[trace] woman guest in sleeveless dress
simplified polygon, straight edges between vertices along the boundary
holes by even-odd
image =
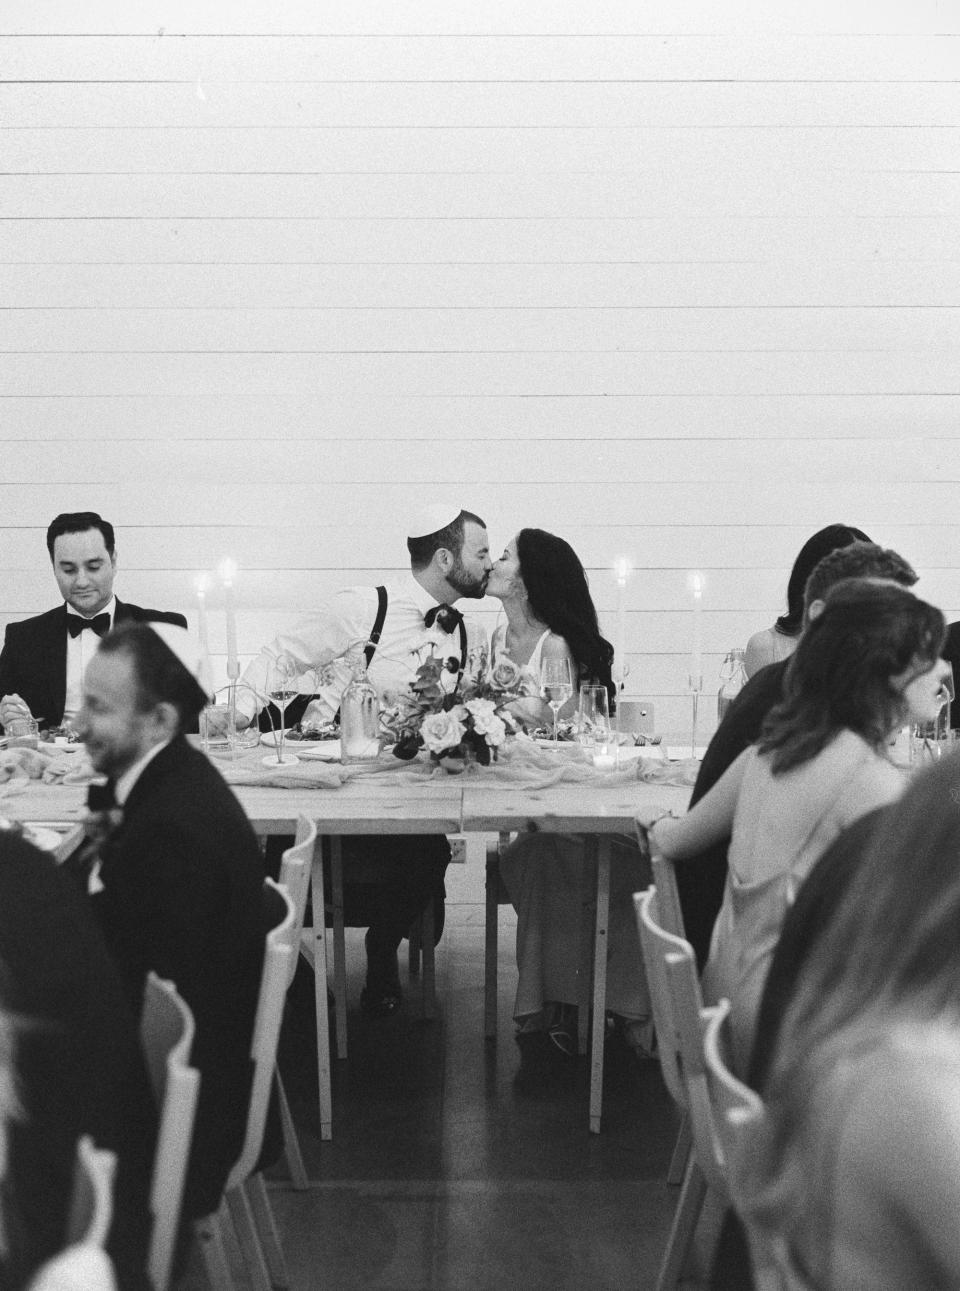
[[[960,758],[956,754],[918,774],[901,801],[884,816],[884,826],[862,854],[813,955],[805,960],[781,1026],[763,1093],[768,1115],[754,1128],[734,1171],[736,1202],[748,1225],[762,1234],[796,1284],[831,1290],[909,1291],[960,1286],[960,1010],[960,792]]]
[[[808,578],[821,559],[832,552],[858,541],[870,542],[867,535],[858,529],[842,524],[833,524],[817,532],[808,539],[796,557],[789,579],[787,591],[788,610],[786,614],[780,616],[772,627],[760,631],[751,636],[745,649],[744,664],[746,674],[749,678],[766,665],[788,658],[796,648],[803,625],[805,590]]]
[[[784,701],[769,714],[757,745],[745,750],[705,797],[683,819],[661,819],[652,827],[652,846],[670,860],[680,862],[727,836],[731,837],[727,883],[703,979],[705,999],[730,998],[736,1068],[746,1072],[760,997],[788,904],[815,862],[844,828],[872,809],[897,798],[905,786],[905,774],[888,760],[889,742],[905,722],[933,720],[945,701],[945,664],[938,657],[944,634],[943,614],[898,586],[848,579],[829,592],[823,613],[809,625],[787,670]]]
[[[579,997],[580,939],[585,922],[591,927],[595,880],[582,837],[538,832],[522,836],[505,851],[500,869],[518,915],[517,939],[518,983],[515,1011],[520,1046],[549,1036],[549,1051],[576,1054],[576,1003]],[[583,566],[567,542],[539,529],[523,529],[509,544],[490,576],[486,593],[501,600],[507,621],[493,633],[492,663],[505,656],[521,669],[522,689],[531,697],[520,702],[515,713],[530,727],[552,723],[552,712],[538,697],[540,664],[551,657],[569,660],[575,695],[560,713],[568,715],[576,708],[579,682],[606,685],[613,704],[615,691],[611,676],[613,648],[601,637]],[[612,869],[607,990],[608,1009],[626,1020],[628,1039],[649,1042],[649,1001],[636,935],[630,895],[647,882],[638,848],[631,838],[617,838]]]

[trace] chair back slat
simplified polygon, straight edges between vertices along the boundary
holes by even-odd
[[[680,1032],[674,1009],[667,969],[667,957],[672,954],[683,955],[687,950],[692,957],[693,951],[683,939],[668,931],[661,922],[657,888],[652,886],[644,892],[635,894],[634,899],[641,948],[650,995],[662,1073],[669,1092],[679,1107],[686,1109],[687,1096],[682,1074]]]
[[[268,927],[251,1051],[254,1067],[245,1139],[242,1152],[227,1181],[227,1190],[237,1186],[252,1173],[261,1152],[287,988],[292,975],[291,962],[295,960],[301,931],[293,901],[284,887],[267,878],[264,882],[263,898],[265,921]]]
[[[314,855],[317,839],[317,823],[300,813],[294,844],[282,854],[279,882],[287,891],[293,903],[297,927],[302,929],[304,921]],[[294,954],[290,957],[288,987],[292,981],[296,970],[298,955]]]
[[[189,1064],[196,1025],[192,1013],[171,982],[163,980],[151,971],[146,979],[140,1029],[141,1045],[149,1077],[159,1111],[159,1121],[151,1184],[150,1206],[153,1219],[148,1257],[148,1268],[154,1291],[167,1291],[176,1244],[200,1082],[200,1072]]]
[[[66,1245],[86,1245],[104,1248],[112,1218],[113,1204],[112,1190],[117,1158],[113,1152],[96,1148],[89,1135],[78,1139],[71,1200],[66,1229]]]

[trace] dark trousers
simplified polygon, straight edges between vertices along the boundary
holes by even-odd
[[[442,835],[379,835],[375,836],[345,836],[342,840],[344,879],[344,926],[368,928],[367,950],[384,956],[392,955],[430,901],[434,902],[435,941],[439,941],[443,929],[445,892],[444,875],[451,856],[448,840]],[[278,874],[282,852],[293,843],[292,837],[272,836],[267,840],[266,855],[267,869],[275,878]],[[328,851],[324,850],[324,886],[328,924],[332,922],[330,907],[332,894]]]

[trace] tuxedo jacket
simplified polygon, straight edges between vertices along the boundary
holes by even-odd
[[[179,735],[146,766],[123,807],[121,823],[101,849],[101,891],[93,900],[109,947],[127,985],[131,1005],[139,1010],[146,973],[151,970],[173,981],[193,1012],[197,1030],[191,1059],[201,1072],[200,1095],[184,1203],[184,1215],[194,1218],[217,1209],[228,1172],[239,1157],[245,1131],[251,1072],[250,1047],[262,965],[265,929],[262,913],[264,868],[256,836],[236,797],[206,756]]]
[[[56,726],[62,722],[66,695],[67,608],[62,605],[45,613],[7,625],[0,661],[0,696],[15,693],[21,696],[41,725]],[[187,627],[186,617],[178,613],[146,609],[117,600],[114,622],[135,621],[156,621]]]

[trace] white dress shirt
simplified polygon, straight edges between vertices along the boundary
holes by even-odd
[[[82,686],[84,673],[99,644],[99,637],[91,630],[86,630],[73,637],[68,633],[67,639],[65,704],[63,718],[64,723],[75,717],[80,708],[82,700]],[[112,596],[107,605],[97,614],[108,614],[110,618],[110,628],[114,626],[116,601]],[[88,618],[77,613],[71,606],[66,605],[67,617]]]
[[[313,669],[325,669],[318,683],[311,678],[304,690],[318,695],[319,714],[325,722],[333,719],[340,705],[340,698],[353,673],[353,666],[373,630],[378,608],[377,587],[354,587],[340,592],[263,649],[242,674],[236,708],[251,720],[265,704],[271,663],[283,652],[296,660],[302,677]],[[388,600],[386,618],[368,675],[383,702],[390,703],[393,695],[409,686],[419,665],[433,652],[443,657],[454,656],[460,662],[460,632],[444,633],[435,622],[429,630],[424,625],[424,614],[438,602],[410,575],[387,585]]]

